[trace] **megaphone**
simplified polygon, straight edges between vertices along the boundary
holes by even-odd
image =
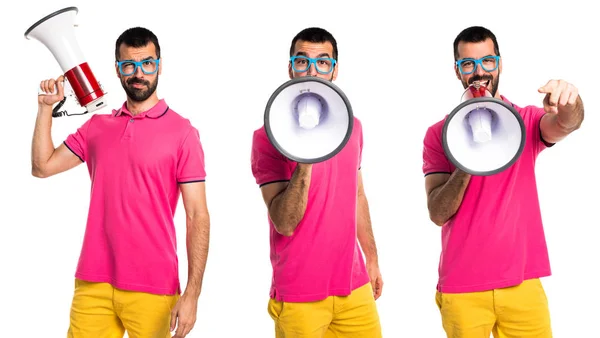
[[[105,93],[100,84],[96,79],[79,46],[73,29],[76,15],[78,12],[78,7],[67,7],[52,13],[39,20],[26,30],[24,34],[25,38],[38,40],[48,48],[58,62],[62,70],[67,81],[75,95],[79,105],[86,108],[85,112],[81,114],[68,114],[66,112],[58,112],[58,110],[64,103],[67,97],[67,93],[65,93],[65,97],[53,110],[53,117],[76,115],[80,115],[95,111],[106,106]]]
[[[268,101],[265,111],[264,118],[265,131],[270,142],[278,151],[290,160],[301,163],[316,163],[326,161],[340,152],[346,145],[352,133],[354,119],[351,105],[343,91],[331,82],[317,77],[304,76],[289,80],[277,88]]]
[[[472,175],[479,176],[487,176],[502,172],[510,167],[520,156],[524,148],[526,137],[526,133],[523,119],[512,105],[493,97],[486,87],[476,82],[468,87],[463,94],[461,102],[448,116],[443,127],[442,136],[442,142],[445,153],[454,166]]]

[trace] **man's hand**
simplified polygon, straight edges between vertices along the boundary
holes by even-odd
[[[199,299],[184,293],[180,298],[174,307],[171,312],[170,332],[174,330],[177,325],[177,330],[172,338],[184,338],[193,328],[196,320],[198,300]]]
[[[551,113],[555,114],[559,113],[568,115],[575,110],[577,99],[579,95],[578,90],[575,86],[563,80],[550,80],[542,87],[538,89],[538,93],[545,93],[546,95],[543,101],[544,109],[547,113]]]
[[[40,89],[44,94],[38,95],[38,104],[42,105],[51,106],[60,101],[64,98],[64,75],[60,75],[56,80],[50,79],[45,80],[40,83]]]
[[[375,300],[377,300],[380,296],[382,292],[383,285],[383,281],[378,264],[376,263],[367,263],[367,269],[372,287]]]

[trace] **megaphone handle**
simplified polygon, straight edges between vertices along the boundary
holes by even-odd
[[[68,96],[73,96],[74,92],[72,87],[68,82],[66,77],[64,77],[63,86],[63,92],[65,97]],[[38,96],[47,95],[57,95],[58,93],[58,84],[55,84],[54,90],[52,93],[48,93],[44,92],[41,88],[38,87]]]
[[[69,96],[73,96],[74,92],[66,77],[65,76],[63,83],[63,93],[64,95],[62,100],[58,102],[58,104],[53,108],[52,113],[52,117],[56,118],[57,117],[66,116],[83,115],[88,113],[87,109],[82,113],[69,114],[66,110],[59,111],[62,107]],[[58,94],[58,84],[56,84],[52,93],[45,93],[42,89],[38,87],[38,96],[45,95],[54,95]]]

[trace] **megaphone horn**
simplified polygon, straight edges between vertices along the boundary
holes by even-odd
[[[316,77],[305,76],[289,80],[277,88],[268,101],[265,111],[264,118],[265,131],[270,142],[278,151],[292,161],[303,163],[315,163],[322,162],[331,158],[337,154],[344,148],[351,136],[354,122],[352,108],[348,99],[341,89],[329,81]]]
[[[65,76],[77,99],[80,106],[87,108],[83,114],[95,111],[106,106],[105,93],[100,84],[96,79],[79,46],[73,29],[75,16],[78,12],[78,7],[67,7],[50,14],[41,19],[28,28],[24,34],[26,39],[35,39],[39,41],[47,47],[58,62]],[[55,111],[64,103],[64,99],[54,108],[53,117],[63,116]]]
[[[454,166],[472,175],[479,176],[487,176],[502,172],[514,164],[523,151],[526,138],[526,133],[523,119],[513,106],[499,99],[493,97],[486,87],[475,82],[467,88],[463,94],[461,102],[448,116],[444,124],[442,135],[442,142],[445,153]]]

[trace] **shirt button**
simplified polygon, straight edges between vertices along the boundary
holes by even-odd
[[[132,118],[128,121],[132,123],[134,122],[134,119]]]

